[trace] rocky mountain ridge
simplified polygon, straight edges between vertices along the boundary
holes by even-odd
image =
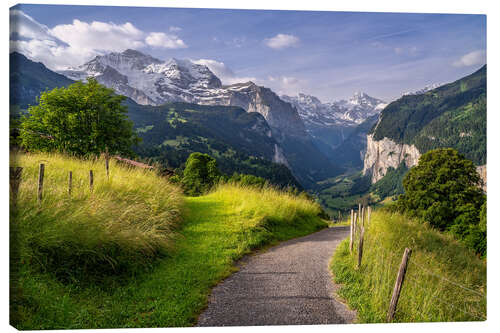
[[[205,65],[196,64],[189,60],[171,59],[163,61],[134,50],[127,50],[120,53],[111,53],[96,57],[83,65],[59,72],[75,80],[84,80],[88,77],[94,77],[101,83],[130,98],[139,104],[156,106],[174,102],[184,102],[201,105],[239,106],[248,112],[256,112],[262,115],[271,129],[271,134],[276,143],[274,159],[290,167],[299,180],[306,186],[311,186],[319,179],[332,176],[340,171],[313,143],[295,107],[279,98],[271,89],[259,86],[252,82],[239,83],[224,86],[216,75]]]

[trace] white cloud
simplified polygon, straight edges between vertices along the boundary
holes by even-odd
[[[43,62],[49,69],[58,70],[79,65],[89,60],[94,56],[109,52],[120,52],[130,48],[139,49],[148,46],[168,48],[182,48],[187,47],[183,40],[173,34],[168,34],[161,32],[144,32],[139,29],[129,22],[122,24],[116,24],[112,22],[104,22],[94,21],[89,23],[74,19],[71,24],[61,24],[50,29],[19,10],[10,10],[10,50],[22,53],[33,60]],[[177,31],[179,31],[179,27],[169,27]]]
[[[276,36],[264,40],[265,44],[269,47],[277,50],[286,48],[294,46],[297,46],[299,42],[300,41],[298,37],[292,35],[286,34],[277,34]]]
[[[25,39],[37,39],[46,40],[57,41],[57,38],[51,34],[48,27],[44,25],[39,23],[30,16],[19,10],[13,9],[9,12],[10,22],[10,39],[14,40]]]
[[[230,84],[246,82],[250,81],[257,82],[256,78],[252,77],[240,77],[235,74],[231,69],[222,62],[210,59],[199,59],[197,60],[192,60],[194,63],[207,66],[222,82],[224,84]]]
[[[172,34],[168,34],[161,32],[151,32],[146,38],[146,43],[150,46],[155,47],[172,49],[185,48],[187,47],[183,40]]]
[[[72,47],[81,50],[123,51],[128,48],[140,48],[145,46],[143,41],[144,33],[132,24],[128,22],[121,25],[96,21],[88,23],[76,19],[70,24],[66,24],[58,25],[50,30],[51,34],[63,41]]]
[[[458,60],[454,62],[453,61],[453,66],[458,67],[464,67],[478,65],[485,64],[486,62],[486,51],[484,50],[477,50],[471,52],[464,55]]]
[[[273,90],[279,95],[295,95],[304,90],[304,82],[295,77],[289,76],[268,76],[267,81],[262,83],[267,86],[268,86]]]

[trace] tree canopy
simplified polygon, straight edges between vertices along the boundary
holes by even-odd
[[[130,153],[132,145],[139,141],[133,130],[133,125],[127,116],[127,108],[121,103],[126,97],[114,94],[114,91],[100,84],[93,78],[89,78],[87,83],[77,82],[65,88],[56,88],[42,93],[37,105],[29,107],[28,114],[21,119],[20,136],[21,145],[31,151],[57,151],[81,156],[96,155],[107,150],[112,153]]]
[[[207,154],[195,152],[196,153],[191,153],[186,162],[186,166],[183,173],[182,184],[186,193],[193,196],[205,193],[212,188],[212,187],[219,179],[220,173],[217,167],[217,163],[215,159]]]
[[[443,148],[429,151],[421,156],[418,165],[409,170],[403,181],[405,193],[399,197],[397,207],[406,213],[421,218],[442,231],[449,231],[460,238],[481,253],[485,251],[486,234],[485,219],[480,223],[481,208],[487,199],[480,187],[482,181],[473,163],[455,150],[450,148]]]

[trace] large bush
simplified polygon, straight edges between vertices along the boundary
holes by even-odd
[[[186,162],[186,166],[183,173],[182,183],[185,193],[192,196],[200,195],[207,192],[219,179],[220,173],[217,167],[217,163],[215,159],[207,154],[195,152],[189,156]]]
[[[482,228],[480,222],[480,212],[486,198],[480,187],[482,181],[473,163],[455,150],[450,148],[432,150],[422,155],[417,166],[411,169],[402,181],[406,193],[400,196],[397,205],[398,209],[408,214],[422,219],[442,231],[449,231],[465,241],[480,253],[484,254],[485,249],[486,227]]]
[[[139,140],[134,133],[132,123],[127,117],[127,108],[121,104],[125,96],[115,95],[113,91],[100,84],[94,78],[89,78],[87,83],[77,82],[65,88],[56,88],[41,94],[38,105],[32,106],[28,109],[28,115],[23,117],[20,130],[20,144],[30,151],[57,152],[64,152],[79,156],[97,155],[107,149],[112,153],[131,153],[130,147]]]

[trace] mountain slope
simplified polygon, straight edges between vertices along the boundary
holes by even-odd
[[[366,119],[364,122],[357,126],[349,136],[333,151],[333,155],[336,156],[337,160],[342,162],[338,165],[345,167],[359,169],[363,167],[364,156],[366,152],[367,143],[367,139],[366,135],[377,122],[380,115],[376,114]]]
[[[262,115],[271,128],[271,135],[282,152],[296,178],[306,187],[312,187],[319,180],[333,176],[341,172],[313,143],[296,109],[290,104],[283,101],[268,88],[258,86],[251,82],[222,86],[221,82],[206,66],[193,63],[189,60],[170,59],[165,62],[134,50],[127,50],[121,53],[112,53],[96,57],[83,65],[60,72],[74,79],[83,79],[92,75],[101,83],[129,97],[139,104],[156,106],[173,102],[184,102],[202,105],[238,106],[250,113],[255,112]]]
[[[315,145],[327,156],[332,160],[343,166],[352,164],[352,159],[345,162],[338,158],[338,152],[333,151],[341,145],[357,127],[369,118],[379,114],[379,113],[386,105],[383,101],[372,97],[362,92],[356,92],[349,100],[341,100],[328,103],[323,103],[317,98],[313,96],[300,93],[296,96],[289,96],[283,95],[281,98],[296,107],[303,122]],[[361,145],[361,149],[355,147],[353,154],[358,155],[363,152],[365,145]]]
[[[39,94],[46,90],[50,90],[56,87],[64,87],[74,82],[63,75],[54,72],[45,67],[42,63],[33,62],[23,55],[17,52],[12,52],[9,57],[10,65],[10,105],[16,105],[25,110],[30,105],[34,105]]]
[[[184,103],[170,103],[159,106],[147,106],[139,105],[130,99],[126,101],[129,111],[129,116],[143,141],[134,149],[142,158],[149,158],[169,168],[181,168],[191,152],[206,153],[216,158],[220,170],[224,173],[230,175],[235,172],[256,175],[264,178],[275,184],[283,187],[290,186],[302,188],[287,167],[288,163],[276,141],[271,137],[271,129],[263,117],[257,113],[249,113],[238,107],[216,106],[206,106]]]
[[[470,75],[456,81],[418,95],[407,95],[388,105],[382,112],[378,122],[367,137],[367,151],[364,162],[364,173],[372,173],[372,183],[384,176],[389,167],[396,169],[403,162],[408,168],[416,164],[421,154],[435,148],[450,147],[456,149],[477,165],[486,164],[486,65]]]

